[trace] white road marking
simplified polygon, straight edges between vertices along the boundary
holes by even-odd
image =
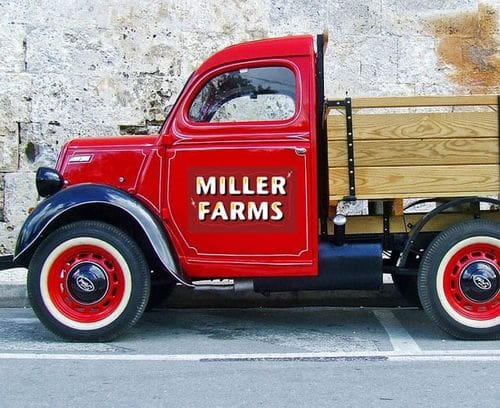
[[[410,362],[422,362],[426,361],[437,362],[496,362],[496,361],[500,362],[500,355],[484,356],[479,355],[477,356],[443,356],[435,355],[431,356],[421,355],[417,355],[413,356],[409,355],[403,355],[399,356],[393,356],[388,358],[389,361]]]
[[[0,353],[0,360],[66,360],[135,362],[133,361],[196,362],[263,361],[307,361],[350,360],[369,360],[408,361],[500,361],[500,349],[492,350],[421,351],[415,354],[399,353],[394,351],[382,352],[330,352],[296,353],[216,354],[70,354],[48,353]]]
[[[394,315],[393,311],[385,310],[373,310],[374,315],[386,331],[393,347],[393,351],[378,351],[374,350],[356,351],[343,351],[331,352],[325,351],[288,353],[200,354],[128,354],[120,351],[94,350],[94,354],[77,352],[62,353],[38,352],[32,348],[31,351],[19,352],[9,352],[5,349],[0,354],[0,360],[31,360],[106,361],[129,362],[145,362],[149,361],[164,362],[190,362],[283,361],[349,361],[353,360],[368,361],[383,361],[406,362],[432,361],[457,362],[461,361],[472,362],[500,362],[500,349],[484,350],[441,350],[423,351]],[[11,318],[0,318],[0,322],[27,323],[39,322],[35,317],[15,317]],[[22,344],[18,350],[23,350]]]
[[[413,354],[421,352],[420,348],[413,338],[401,324],[391,310],[373,310],[373,313],[377,319],[384,328],[388,335],[394,351],[403,354]]]

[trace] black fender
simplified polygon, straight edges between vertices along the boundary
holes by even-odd
[[[456,207],[467,204],[474,204],[479,205],[481,202],[500,205],[500,200],[487,197],[462,197],[464,198],[454,199],[441,204],[434,209],[423,216],[410,232],[409,236],[404,249],[398,262],[398,267],[403,268],[405,267],[410,254],[415,248],[419,237],[422,230],[428,222],[437,215],[450,208]]]
[[[41,240],[44,233],[51,230],[51,226],[57,225],[70,211],[74,211],[89,205],[104,205],[110,209],[120,210],[132,218],[141,229],[162,265],[172,276],[177,281],[188,286],[193,286],[180,272],[174,259],[174,254],[161,222],[148,208],[137,199],[123,191],[113,187],[96,184],[80,184],[62,190],[41,202],[29,216],[22,227],[18,237],[14,258],[17,265],[27,266],[34,250]]]

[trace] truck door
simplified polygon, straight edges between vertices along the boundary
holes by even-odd
[[[167,221],[182,249],[182,266],[188,275],[201,278],[312,275],[317,274],[317,223],[315,171],[316,163],[312,149],[308,99],[309,86],[303,86],[297,64],[267,61],[266,63],[241,65],[213,72],[193,85],[191,94],[184,99],[171,127],[172,143],[167,149],[166,178]]]

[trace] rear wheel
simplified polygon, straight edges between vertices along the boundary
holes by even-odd
[[[423,257],[419,272],[418,287],[423,308],[434,321],[444,330],[455,337],[481,339],[500,339],[500,223],[483,220],[472,220],[455,225],[438,235],[430,245]]]
[[[105,341],[113,339],[136,323],[144,311],[150,290],[150,278],[146,260],[134,240],[121,230],[111,225],[95,221],[82,221],[66,225],[51,233],[37,249],[29,265],[28,278],[28,293],[31,304],[35,312],[45,326],[54,333],[69,340],[86,341]]]

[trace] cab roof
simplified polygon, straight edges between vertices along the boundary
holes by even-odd
[[[311,35],[302,35],[300,36],[292,36],[251,41],[227,47],[209,57],[197,70],[198,73],[209,71],[225,64],[243,62],[248,60],[289,57],[306,56],[314,56],[314,37]]]

